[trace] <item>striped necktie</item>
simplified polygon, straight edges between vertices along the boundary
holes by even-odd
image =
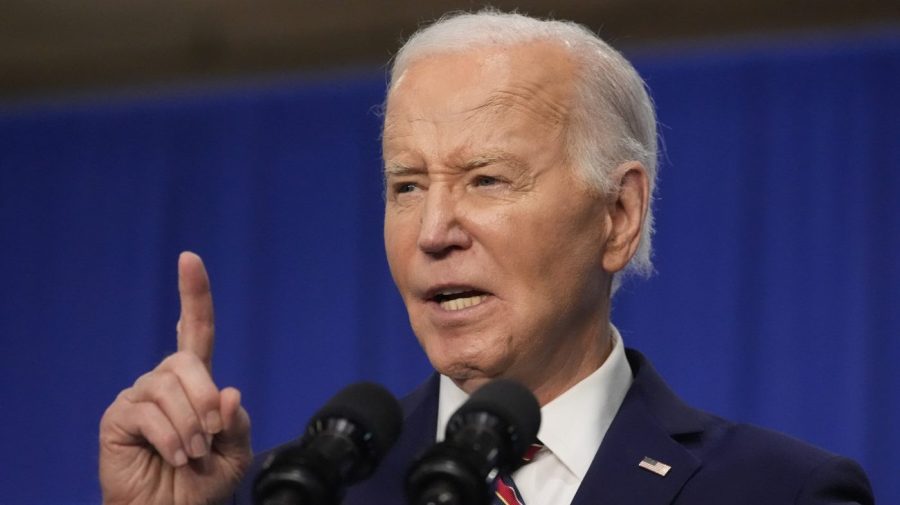
[[[495,497],[493,505],[524,505],[524,501],[515,484],[511,476],[504,474],[497,477],[495,481]],[[539,442],[530,445],[522,457],[522,466],[530,463],[535,456],[544,446]]]

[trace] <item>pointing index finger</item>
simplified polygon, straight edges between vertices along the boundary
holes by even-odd
[[[178,283],[181,306],[181,314],[177,325],[178,333],[178,350],[191,352],[198,356],[205,364],[207,369],[211,369],[211,363],[214,340],[214,314],[209,279],[203,263],[200,257],[194,253],[186,251],[180,254],[178,262]]]

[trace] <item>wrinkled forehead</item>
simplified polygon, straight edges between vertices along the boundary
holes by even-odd
[[[559,44],[542,41],[537,41],[509,46],[484,46],[449,52],[438,52],[421,56],[408,64],[395,79],[388,95],[384,129],[385,139],[399,133],[412,121],[451,117],[459,115],[499,118],[512,111],[521,112],[546,125],[559,125],[565,123],[573,103],[575,65],[569,53]]]

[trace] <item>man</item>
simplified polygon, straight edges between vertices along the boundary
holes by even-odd
[[[687,407],[673,394],[640,354],[625,350],[622,338],[610,323],[610,299],[623,273],[648,271],[652,198],[656,169],[655,117],[643,84],[631,65],[611,48],[580,26],[488,11],[444,19],[415,35],[397,55],[388,92],[384,131],[386,193],[385,241],[391,272],[406,305],[412,327],[438,375],[404,400],[406,430],[371,480],[349,489],[345,503],[403,503],[402,476],[411,459],[441,434],[451,413],[479,386],[496,377],[515,378],[530,387],[542,406],[543,422],[538,437],[545,447],[513,477],[525,502],[534,504],[752,504],[873,503],[868,483],[857,464],[774,433],[729,422]],[[119,395],[101,421],[101,482],[106,503],[226,503],[238,485],[235,501],[249,504],[249,489],[260,459],[250,469],[249,422],[236,389],[217,389],[208,374],[214,328],[209,283],[199,258],[187,252],[178,260],[182,313],[178,326],[179,351]]]

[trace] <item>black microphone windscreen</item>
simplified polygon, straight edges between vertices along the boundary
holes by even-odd
[[[469,399],[453,416],[462,416],[470,412],[484,412],[492,414],[503,420],[509,426],[518,427],[518,435],[513,441],[513,450],[516,455],[522,455],[530,444],[535,441],[541,421],[540,406],[531,391],[519,383],[511,380],[503,379],[498,379],[488,383],[474,392]]]
[[[346,419],[366,428],[372,435],[372,446],[376,452],[375,458],[380,459],[394,443],[400,434],[402,425],[402,412],[399,404],[393,395],[380,385],[366,382],[362,382],[348,386],[337,394],[312,417],[313,421],[331,418],[341,418]]]
[[[346,487],[370,476],[385,454],[398,437],[402,426],[401,408],[394,396],[381,386],[370,383],[358,383],[347,387],[337,394],[315,414],[308,424],[305,435],[296,441],[286,444],[270,454],[254,482],[253,493],[254,504],[262,505],[339,505]]]

